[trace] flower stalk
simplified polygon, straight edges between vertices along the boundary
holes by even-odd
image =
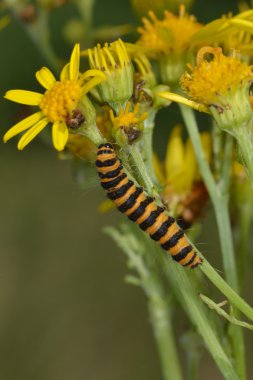
[[[145,243],[145,239],[138,239],[134,231],[127,225],[122,225],[120,232],[115,227],[106,227],[105,232],[113,239],[126,255],[129,260],[129,266],[137,272],[138,278],[131,278],[131,282],[142,287],[148,299],[148,307],[151,323],[158,348],[162,367],[163,376],[164,380],[181,380],[183,379],[179,362],[172,325],[171,311],[170,302],[167,302],[166,294],[159,277],[159,274],[154,267],[151,253],[147,248]]]

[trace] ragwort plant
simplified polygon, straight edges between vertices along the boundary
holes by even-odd
[[[25,19],[24,28],[39,47],[50,65],[60,73],[58,80],[46,66],[36,72],[36,78],[45,90],[41,93],[17,89],[7,91],[4,98],[19,103],[38,107],[37,111],[10,128],[3,137],[4,142],[21,133],[17,149],[22,150],[45,128],[51,128],[53,147],[71,160],[95,161],[102,186],[108,193],[109,200],[99,206],[104,211],[116,206],[136,224],[126,221],[118,228],[106,226],[105,231],[123,251],[134,274],[128,276],[127,281],[142,288],[147,298],[149,315],[161,362],[163,378],[167,380],[181,380],[185,371],[189,379],[197,379],[201,347],[195,344],[196,336],[200,337],[225,380],[247,380],[243,329],[253,330],[253,309],[242,297],[249,232],[253,206],[252,187],[253,182],[252,111],[251,85],[253,80],[252,56],[253,12],[250,8],[236,15],[223,16],[205,25],[200,23],[180,5],[177,12],[178,2],[157,1],[155,9],[147,13],[138,29],[139,37],[133,44],[117,39],[110,43],[103,41],[92,48],[93,40],[102,35],[109,38],[130,30],[124,26],[104,29],[104,33],[92,27],[92,13],[93,1],[76,2],[86,30],[86,39],[75,44],[69,61],[59,72],[59,62],[50,44],[47,25],[50,10],[57,6],[63,6],[65,2],[57,3],[53,1],[33,3],[39,11],[32,26],[29,19]],[[219,270],[225,275],[218,274],[217,265],[194,245],[196,228],[207,212],[206,205],[209,200],[214,211],[218,228],[223,265]],[[153,148],[153,133],[156,122],[155,118],[161,109],[167,107],[169,112],[172,101],[178,103],[184,125],[177,124],[171,131],[164,159],[160,159]],[[173,311],[176,299],[190,321],[192,333],[188,334],[186,344],[187,368],[183,370],[178,355],[173,325]],[[195,112],[205,112],[211,127],[203,132],[197,121]],[[24,12],[23,5],[5,0],[5,4],[14,15]],[[225,300],[218,304],[206,285],[206,278]],[[147,2],[131,2],[138,15],[147,12]],[[237,243],[233,237],[231,221],[234,212],[237,216]],[[88,68],[82,71],[80,64],[80,56],[86,57]],[[165,9],[172,2],[175,13]],[[136,228],[137,224],[149,233],[142,232]],[[223,318],[228,322],[228,329],[221,322]],[[184,139],[183,130],[188,131],[188,137]],[[169,253],[164,255],[161,246]],[[235,258],[235,242],[237,247]]]

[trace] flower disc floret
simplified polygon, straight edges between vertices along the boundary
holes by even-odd
[[[57,121],[65,122],[70,112],[76,108],[82,92],[81,84],[77,81],[67,80],[63,82],[57,81],[51,89],[46,91],[42,100],[39,106],[44,114],[53,123]]]
[[[204,47],[199,50],[197,57],[197,64],[195,68],[190,67],[192,73],[186,72],[181,79],[181,85],[191,98],[206,105],[211,105],[218,102],[232,92],[236,92],[239,87],[250,85],[253,79],[252,66],[249,66],[234,56],[228,57],[222,54],[222,50],[220,48]],[[210,61],[210,55],[212,59]]]
[[[143,17],[143,22],[144,26],[138,28],[138,32],[142,35],[141,36],[137,43],[150,49],[150,55],[155,56],[161,54],[169,55],[172,52],[183,52],[191,48],[191,37],[203,26],[199,23],[198,23],[193,15],[188,15],[185,11],[184,6],[180,6],[180,11],[178,16],[168,11],[164,11],[164,17],[161,21],[157,18],[153,11],[148,12],[150,19]]]
[[[146,119],[147,115],[146,111],[140,115],[138,115],[140,109],[140,105],[138,102],[136,105],[133,110],[134,111],[130,111],[131,103],[129,102],[128,101],[125,109],[120,109],[119,115],[115,117],[113,112],[114,111],[110,110],[110,115],[114,128],[117,129],[121,127],[127,128],[134,125],[136,126],[141,123]]]

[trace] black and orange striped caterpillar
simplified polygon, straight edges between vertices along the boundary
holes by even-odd
[[[174,218],[167,215],[164,208],[157,205],[152,197],[146,195],[142,187],[137,187],[132,180],[128,178],[118,157],[112,145],[108,143],[98,146],[96,165],[102,186],[107,192],[108,198],[112,200],[121,212],[128,216],[129,219],[137,223],[141,229],[147,232],[151,238],[160,244],[162,248],[168,252],[172,257],[176,261],[183,266],[188,267],[193,269],[202,263],[202,259],[197,254],[189,243],[182,229],[179,228]]]

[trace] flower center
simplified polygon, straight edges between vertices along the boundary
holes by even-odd
[[[167,54],[174,52],[181,52],[189,49],[192,36],[201,28],[201,24],[196,21],[194,17],[185,13],[184,7],[180,7],[179,17],[170,12],[165,11],[163,20],[159,20],[151,10],[149,13],[150,20],[146,18],[143,19],[144,27],[138,28],[138,31],[141,35],[138,44],[149,48],[156,52]]]
[[[57,121],[61,121],[66,122],[72,112],[76,108],[80,98],[82,89],[79,81],[74,81],[66,80],[62,82],[57,81],[51,89],[46,91],[42,100],[39,106],[44,114],[53,123]]]
[[[133,111],[129,111],[130,106],[130,102],[127,102],[127,104],[125,110],[121,109],[118,116],[115,117],[112,111],[113,110],[110,110],[110,114],[113,125],[115,129],[122,127],[127,128],[131,126],[135,126],[140,123],[141,123],[146,119],[147,115],[147,113],[145,112],[138,116],[138,113],[140,108],[140,104],[138,102],[136,105]]]
[[[219,98],[228,96],[229,93],[234,92],[243,87],[247,88],[253,79],[252,66],[248,66],[247,64],[242,62],[234,56],[227,57],[222,54],[222,50],[220,48],[204,47],[199,50],[197,57],[197,66],[193,68],[190,67],[192,73],[185,73],[181,79],[181,86],[190,96],[193,99],[204,104],[209,105],[218,102]],[[208,59],[208,55],[214,59]]]

